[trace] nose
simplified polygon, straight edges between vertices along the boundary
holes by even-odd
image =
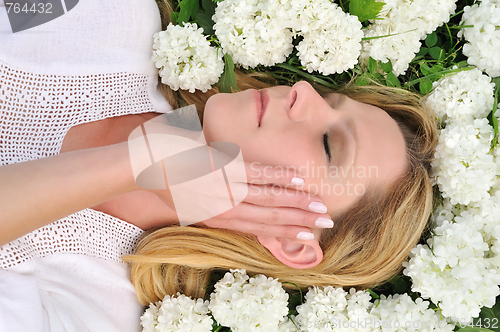
[[[291,90],[288,93],[286,99],[289,106],[288,111],[288,115],[290,119],[296,122],[300,122],[305,121],[313,115],[314,109],[316,109],[320,106],[318,103],[322,102],[322,98],[307,81],[300,81],[292,86]]]

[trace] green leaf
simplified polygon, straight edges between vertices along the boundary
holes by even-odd
[[[371,57],[369,59],[368,65],[368,69],[370,73],[374,73],[376,72],[378,67],[377,62],[376,60]]]
[[[180,24],[184,22],[189,22],[190,18],[194,21],[199,10],[199,1],[197,0],[181,0],[180,4],[180,12],[178,18],[176,22]]]
[[[177,24],[178,23],[177,21],[179,16],[179,12],[172,12],[170,16],[171,18],[171,20],[172,22]]]
[[[217,6],[217,3],[211,0],[202,0],[202,7],[205,13],[207,13],[213,15]]]
[[[429,53],[429,49],[426,47],[421,47],[419,52],[415,55],[418,56],[424,56]]]
[[[491,308],[483,307],[479,315],[479,317],[474,319],[474,326],[479,327],[485,329],[490,329],[491,331],[500,332],[500,296],[496,298],[496,304]]]
[[[359,77],[359,78],[356,79],[355,84],[359,86],[365,86],[370,85],[371,81],[369,78],[370,77],[366,74],[364,74]]]
[[[432,81],[429,79],[425,78],[421,80],[419,86],[421,94],[428,94],[432,89]]]
[[[380,73],[375,73],[371,75],[371,77],[374,81],[379,82],[383,82],[384,80],[384,76]]]
[[[442,53],[444,53],[444,49],[443,51],[440,47],[433,47],[429,49],[429,53],[431,56],[433,58],[437,60],[440,59]]]
[[[427,74],[431,73],[431,69],[427,64],[426,62],[422,62],[419,67],[421,72],[424,76],[429,75]]]
[[[386,63],[380,62],[380,65],[382,69],[385,73],[389,73],[392,72],[392,63],[389,59]]]
[[[370,289],[365,290],[368,291],[370,294],[372,298],[376,299],[380,298],[380,296]]]
[[[385,3],[383,2],[378,2],[375,0],[351,0],[349,3],[349,13],[358,17],[359,21],[362,22],[372,19],[376,19]]]
[[[211,17],[214,15],[217,4],[211,0],[202,0],[202,6],[203,10],[200,10],[196,17],[195,23],[204,29],[204,34],[208,35],[212,35],[216,32],[213,30],[214,22]]]
[[[401,87],[400,81],[399,80],[393,72],[391,72],[387,74],[386,81],[387,86],[394,87]]]
[[[203,28],[204,34],[208,35],[212,35],[216,32],[213,29],[214,23],[212,19],[213,14],[209,14],[205,12],[199,12],[197,16],[197,18],[195,22],[196,23],[202,28]]]
[[[460,328],[457,332],[491,332],[492,330],[487,329],[483,328],[475,327],[468,327],[464,328]]]
[[[493,84],[495,82],[494,99],[494,103],[492,112],[490,114],[490,123],[494,129],[494,137],[492,141],[492,147],[496,147],[498,143],[498,136],[499,130],[498,123],[498,119],[496,115],[496,112],[498,112],[498,103],[500,99],[500,77],[499,77],[492,79]],[[500,306],[500,299],[497,299],[497,303],[495,306]],[[496,317],[500,317],[500,308],[498,308],[498,316]]]
[[[224,54],[224,62],[225,64],[224,71],[219,80],[218,84],[219,92],[224,93],[231,93],[234,91],[238,91],[236,76],[234,70],[234,63],[231,56],[228,54]]]
[[[441,65],[438,64],[434,65],[434,66],[430,68],[431,72],[436,73],[440,72],[445,68]]]
[[[425,43],[428,48],[435,46],[438,40],[437,34],[434,32],[430,34],[429,34],[425,40]]]

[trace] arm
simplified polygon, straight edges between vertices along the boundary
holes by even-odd
[[[132,173],[129,157],[127,142],[114,145],[64,153],[56,156],[15,164],[0,166],[0,245],[3,245],[29,232],[73,213],[100,203],[127,192],[137,189]]]

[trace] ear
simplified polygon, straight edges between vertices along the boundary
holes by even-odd
[[[311,268],[319,264],[323,258],[323,253],[318,241],[317,239],[309,240],[289,239],[287,238],[275,237],[257,236],[260,243],[265,247],[280,261],[287,266],[298,269],[304,269]]]

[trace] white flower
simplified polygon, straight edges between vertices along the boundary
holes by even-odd
[[[408,294],[396,294],[387,296],[383,295],[380,296],[380,301],[377,306],[373,306],[370,313],[375,318],[374,325],[378,324],[383,332],[410,331],[446,331],[451,332],[454,328],[454,324],[449,324],[445,321],[440,319],[439,313],[429,308],[429,302],[418,298],[414,301]]]
[[[141,317],[141,324],[143,327],[143,332],[211,332],[213,321],[208,315],[208,302],[201,299],[195,301],[177,292],[177,297],[166,296],[162,301],[156,303],[155,305],[151,304],[150,306]]]
[[[442,78],[433,84],[434,90],[427,96],[426,105],[433,109],[443,122],[461,120],[467,121],[469,117],[480,118],[487,116],[493,108],[494,100],[494,84],[489,76],[485,75],[475,67],[473,70],[462,71],[448,77]]]
[[[305,302],[296,308],[298,315],[296,319],[302,331],[313,332],[322,332],[331,331],[340,328],[349,328],[354,331],[369,331],[374,330],[369,326],[364,325],[360,322],[373,321],[373,317],[368,311],[373,304],[370,301],[371,297],[367,291],[357,291],[352,287],[348,293],[339,287],[335,288],[331,286],[323,287],[316,286],[309,289],[305,297]]]
[[[196,24],[186,23],[184,27],[176,25],[169,24],[166,31],[159,32],[154,35],[153,54],[152,60],[156,67],[160,69],[159,73],[162,79],[162,83],[166,84],[174,90],[178,90],[179,88],[193,92],[197,89],[205,92],[211,88],[211,85],[217,82],[224,69],[224,64],[222,60],[222,52],[211,46],[202,32],[202,28],[198,28]]]
[[[362,26],[357,17],[344,13],[340,7],[329,1],[317,1],[317,3],[309,8],[307,19],[312,23],[295,27],[304,38],[297,46],[298,56],[302,65],[306,67],[309,72],[316,70],[325,75],[329,75],[335,73],[341,73],[352,67],[357,63],[361,48],[361,41],[363,37]],[[307,21],[304,17],[304,15],[300,15],[302,22]],[[311,25],[317,25],[317,28],[311,28]]]
[[[380,20],[374,20],[365,33],[365,37],[370,37],[397,34],[396,36],[386,37],[368,40],[362,43],[363,48],[361,60],[366,62],[370,56],[376,60],[384,62],[391,61],[393,66],[393,72],[397,75],[403,74],[407,69],[410,62],[421,47],[420,40],[433,31],[439,26],[448,21],[450,16],[456,9],[456,0],[438,0],[434,1],[420,0],[404,1],[406,0],[386,0],[379,16]]]
[[[488,120],[484,118],[474,120],[470,125],[465,122],[451,122],[441,132],[436,149],[435,159],[432,163],[432,171],[443,197],[449,197],[452,204],[467,204],[490,198],[489,191],[494,183],[494,179],[497,174],[497,166],[489,153],[491,141],[493,137],[493,128],[488,124]]]
[[[279,323],[285,321],[285,317],[288,313],[288,295],[283,289],[280,282],[276,279],[268,278],[263,275],[259,275],[254,278],[249,278],[245,270],[231,270],[220,281],[215,284],[215,292],[211,294],[211,298],[209,308],[212,312],[214,317],[219,324],[229,327],[235,332],[277,331]]]
[[[214,29],[224,51],[230,55],[235,63],[242,65],[245,68],[254,67],[260,64],[268,66],[283,62],[293,49],[292,39],[293,35],[291,29],[285,27],[283,19],[277,16],[277,11],[276,9],[279,4],[277,0],[266,1],[262,0],[226,0],[218,3],[213,18],[215,23]]]
[[[440,212],[441,216],[448,215],[454,219],[443,220],[440,226],[434,230],[435,235],[427,241],[428,245],[418,245],[410,252],[410,261],[403,264],[405,268],[404,273],[412,278],[412,290],[420,292],[424,298],[429,298],[441,308],[444,316],[449,317],[455,321],[468,321],[473,317],[477,317],[482,306],[492,307],[495,303],[495,299],[500,293],[500,276],[497,272],[499,259],[497,249],[489,246],[498,244],[497,227],[500,223],[500,206],[498,198],[494,197],[486,202],[482,202],[476,207],[469,207],[458,212],[455,208],[455,213],[450,210],[446,213]]]
[[[500,0],[484,0],[479,4],[475,4],[471,7],[465,6],[461,24],[468,25],[473,25],[473,27],[464,28],[460,30],[458,36],[463,37],[468,41],[463,48],[463,52],[468,58],[468,63],[476,66],[480,69],[487,72],[492,77],[500,76],[500,55],[497,53],[500,48]]]

